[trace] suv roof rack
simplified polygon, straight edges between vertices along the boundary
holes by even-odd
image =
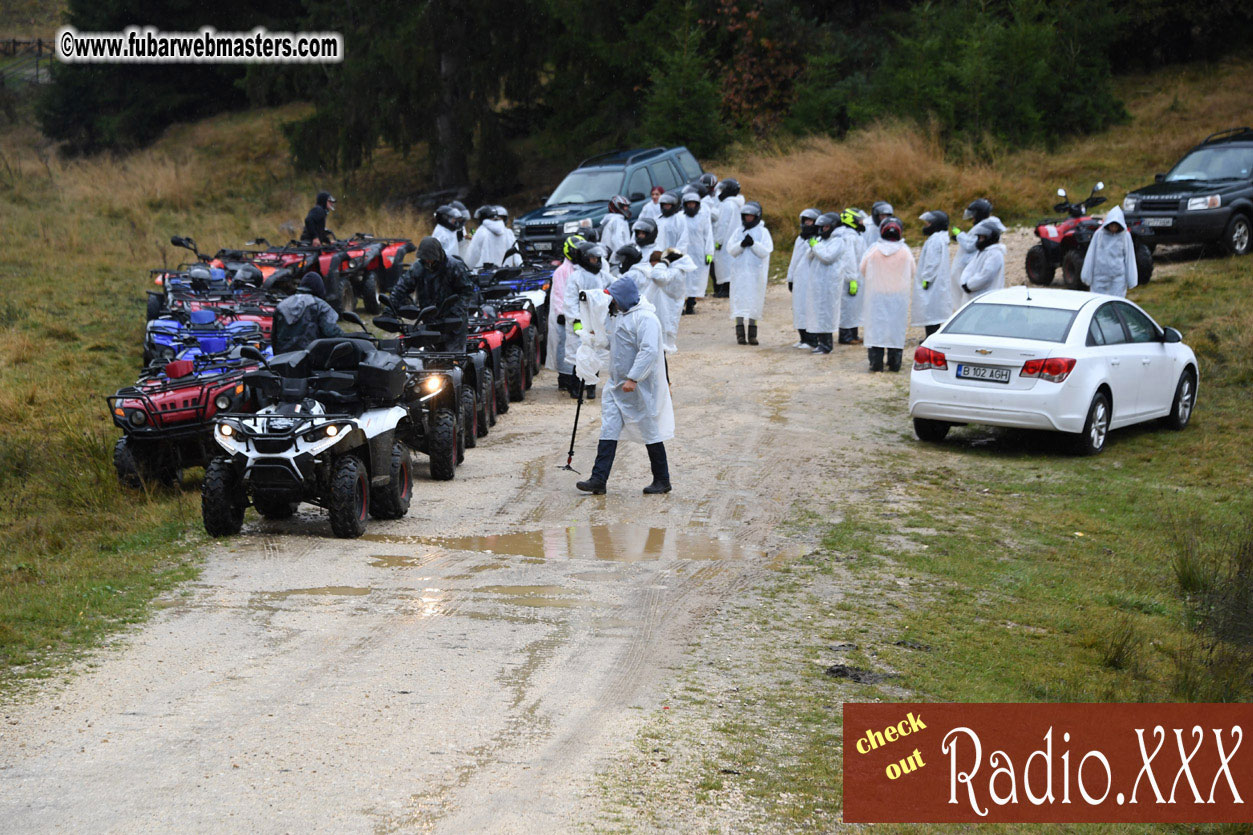
[[[1230,141],[1247,138],[1253,139],[1253,128],[1246,126],[1232,128],[1214,133],[1207,137],[1201,144],[1208,144],[1219,141]]]
[[[645,159],[666,152],[664,147],[658,146],[650,149],[638,149],[627,151],[613,151],[600,154],[586,159],[579,163],[578,168],[587,167],[592,164],[613,160],[615,162],[621,161],[625,165],[629,165],[641,159]]]

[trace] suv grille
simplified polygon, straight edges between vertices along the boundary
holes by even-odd
[[[1180,201],[1176,199],[1165,200],[1159,199],[1142,199],[1137,207],[1138,211],[1176,211],[1179,209]]]
[[[556,236],[559,228],[555,225],[530,225],[525,228],[525,233],[529,236]]]

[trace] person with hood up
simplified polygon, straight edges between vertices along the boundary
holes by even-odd
[[[948,215],[941,211],[926,211],[919,217],[925,225],[922,231],[927,236],[920,252],[913,289],[911,325],[924,327],[927,337],[935,332],[953,311],[950,293],[948,245]]]
[[[762,206],[757,201],[747,201],[740,210],[740,223],[729,237],[726,249],[729,256],[728,275],[730,282],[730,317],[736,321],[736,336],[738,344],[758,345],[756,324],[763,314],[770,255],[773,250],[773,239],[762,221]]]
[[[726,246],[729,236],[739,225],[740,220],[739,211],[745,203],[738,180],[730,177],[718,183],[718,221],[714,227],[715,257],[713,266],[714,280],[714,298],[729,298],[729,256],[726,251]]]
[[[798,237],[795,242],[787,273],[787,284],[791,297],[794,326],[798,333],[798,341],[791,347],[796,348],[812,349],[815,345],[808,332],[807,327],[809,316],[808,282],[811,262],[808,256],[811,239],[815,238],[817,233],[815,223],[821,214],[816,208],[807,208],[800,213]]]
[[[323,298],[324,284],[320,274],[308,271],[302,279],[296,292],[284,299],[277,305],[273,319],[272,342],[274,354],[303,350],[315,339],[343,336],[343,331],[337,326],[338,314]]]
[[[695,268],[687,273],[686,301],[683,314],[695,314],[697,299],[705,297],[715,249],[713,229],[708,209],[704,205],[698,190],[688,188],[682,195],[682,220],[685,228],[689,248],[680,250],[691,257]]]
[[[687,253],[689,246],[686,224],[683,217],[680,213],[682,201],[678,193],[670,191],[663,194],[659,199],[660,217],[656,219],[659,232],[658,239],[658,245],[662,250],[674,248]]]
[[[866,251],[880,240],[880,226],[885,219],[894,215],[894,208],[885,201],[880,200],[873,203],[870,218],[871,222],[865,226],[864,238]]]
[[[611,254],[631,242],[630,220],[632,215],[631,204],[627,197],[620,195],[616,195],[610,199],[607,212],[600,224],[599,240]]]
[[[607,253],[602,245],[587,240],[576,246],[575,267],[567,279],[564,294],[563,309],[576,317],[579,309],[580,294],[598,292],[604,289],[613,279],[606,264]],[[566,359],[572,366],[575,362],[581,338],[582,324],[580,319],[566,316],[570,327],[566,342]],[[587,399],[594,400],[596,396],[595,386],[590,384],[585,387]],[[579,384],[577,380],[570,396],[577,398]]]
[[[966,267],[977,254],[976,242],[978,237],[972,231],[964,232],[954,226],[949,232],[959,246],[950,266],[950,288],[951,302],[955,311],[968,300],[962,288],[962,275]],[[978,198],[970,203],[964,211],[962,218],[976,225],[993,216],[993,205],[987,198]]]
[[[718,218],[719,201],[715,193],[718,185],[718,178],[711,172],[705,172],[698,178],[698,190],[700,194],[702,204],[709,214],[711,225],[716,225]]]
[[[604,494],[620,439],[645,443],[651,466],[653,482],[643,489],[644,494],[660,494],[672,491],[664,442],[674,437],[674,418],[669,386],[666,378],[661,324],[652,305],[641,296],[632,278],[622,277],[613,282],[606,291],[611,298],[607,330],[610,350],[609,373],[601,403],[601,431],[596,460],[589,478],[576,484],[579,490],[594,494]]]
[[[482,206],[474,213],[480,223],[471,241],[466,261],[470,269],[478,269],[489,264],[504,267],[512,267],[521,266],[522,262],[516,247],[516,241],[512,233],[500,218],[496,206]]]
[[[640,219],[649,218],[655,221],[660,217],[661,213],[659,203],[660,198],[666,191],[664,187],[660,186],[653,186],[650,191],[650,201],[645,203],[640,213]]]
[[[421,308],[436,307],[431,320],[460,320],[459,327],[445,327],[445,338],[440,350],[448,352],[464,352],[467,346],[468,332],[468,309],[473,302],[476,291],[466,265],[457,257],[446,253],[438,239],[428,236],[420,241],[417,250],[417,259],[409,270],[404,273],[392,289],[390,300],[393,307],[398,310],[410,302]]]
[[[334,234],[325,227],[330,213],[335,211],[335,199],[328,191],[323,191],[316,194],[315,205],[307,214],[301,236],[301,241],[311,243],[317,246],[329,243],[335,240]]]
[[[1136,264],[1134,239],[1126,227],[1125,216],[1121,207],[1114,207],[1093,235],[1086,254],[1079,279],[1094,292],[1106,294],[1125,298],[1128,291],[1138,285],[1138,269]]]
[[[884,371],[884,351],[887,351],[887,367],[894,372],[900,371],[909,314],[910,293],[915,269],[913,254],[903,240],[903,230],[900,221],[894,217],[887,217],[880,228],[880,240],[866,252],[859,268],[865,280],[865,343],[867,347],[870,372]]]
[[[1005,286],[1005,261],[1006,247],[998,241],[1006,228],[996,216],[990,216],[972,227],[970,233],[975,239],[976,256],[964,267],[961,278],[961,288],[964,294],[962,304],[974,298]]]
[[[461,239],[464,235],[461,230],[463,223],[460,212],[449,204],[438,206],[434,214],[435,224],[432,234],[442,245],[446,253],[459,254]]]
[[[856,208],[846,208],[840,215],[840,224],[834,233],[845,240],[852,257],[841,262],[840,278],[841,282],[841,294],[838,336],[839,344],[857,345],[862,343],[858,331],[862,323],[864,295],[861,291],[860,263],[865,254],[865,212]]]
[[[820,215],[814,223],[817,234],[806,243],[806,258],[809,266],[807,290],[808,302],[808,333],[813,344],[812,352],[818,354],[831,354],[834,346],[834,333],[839,322],[843,275],[854,271],[854,251],[848,238],[834,234],[840,223],[839,216],[831,212]]]
[[[577,394],[572,366],[566,355],[566,345],[571,333],[572,317],[567,317],[565,311],[565,291],[568,279],[575,267],[576,247],[584,238],[576,235],[566,238],[563,247],[563,260],[553,273],[549,297],[549,312],[547,320],[547,333],[545,367],[557,372],[559,390],[571,391]]]

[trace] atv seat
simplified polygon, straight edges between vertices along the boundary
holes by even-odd
[[[374,346],[362,340],[345,337],[334,337],[315,340],[309,344],[307,351],[309,356],[308,367],[310,372],[325,371],[355,371],[368,354],[373,352]]]

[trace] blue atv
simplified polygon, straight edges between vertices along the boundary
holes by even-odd
[[[258,322],[242,319],[229,319],[219,322],[218,313],[209,309],[200,309],[159,318],[148,322],[143,351],[143,364],[145,368],[155,362],[165,363],[175,359],[193,359],[198,356],[221,354],[239,346],[248,345],[261,349],[265,343],[263,331]]]

